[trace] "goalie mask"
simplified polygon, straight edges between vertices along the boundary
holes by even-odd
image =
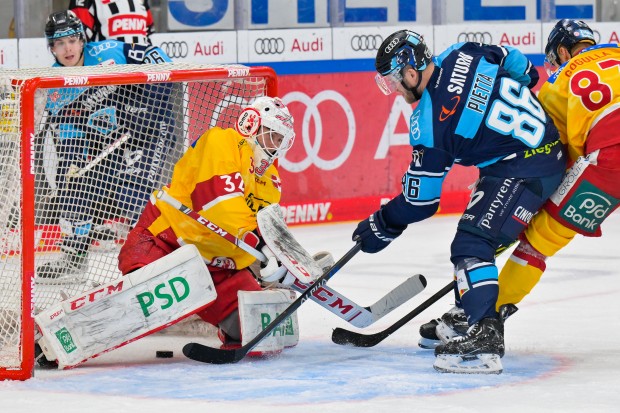
[[[293,118],[281,99],[270,97],[259,97],[248,107],[242,111],[236,123],[235,127],[238,132],[252,143],[254,151],[254,171],[257,176],[262,176],[270,165],[278,158],[282,157],[292,145],[295,137],[293,126]]]

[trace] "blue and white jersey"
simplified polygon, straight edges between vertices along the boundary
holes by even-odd
[[[126,116],[118,112],[128,108],[137,107],[133,112],[138,112],[139,96],[143,99],[147,99],[151,96],[160,96],[166,87],[159,85],[143,85],[140,93],[134,92],[138,87],[133,87],[134,93],[127,93],[131,86],[81,87],[54,89],[49,90],[46,106],[49,116],[48,122],[56,125],[59,139],[76,138],[85,137],[88,130],[92,128],[93,124],[101,124],[95,129],[105,136],[117,127],[119,118]],[[159,47],[125,43],[115,40],[86,43],[84,47],[84,66],[124,64],[142,64],[171,62],[172,60]],[[56,62],[53,67],[61,67]],[[128,99],[132,94],[134,99]],[[100,120],[107,120],[103,124]]]
[[[142,64],[171,62],[172,61],[159,47],[125,43],[115,40],[107,40],[103,41],[86,43],[84,47],[84,66],[108,65],[119,64]],[[87,87],[75,87],[77,88],[53,89],[49,91],[46,109],[52,114],[57,114],[61,108],[77,99],[80,95],[88,89]],[[52,67],[62,67],[59,63],[55,62]]]
[[[493,164],[509,156],[538,148],[558,139],[557,131],[531,89],[539,79],[536,69],[524,55],[514,48],[467,43],[461,43],[453,46],[435,59],[436,68],[410,120],[410,141],[413,146],[421,145],[428,148],[437,148],[446,152],[460,165],[482,167]],[[541,171],[521,170],[525,177],[532,173],[538,175]]]
[[[530,61],[518,49],[469,42],[456,44],[434,59],[435,68],[410,119],[410,142],[413,147],[412,162],[402,179],[403,193],[387,205],[384,214],[390,223],[401,225],[419,221],[433,215],[438,208],[444,178],[454,164],[479,167],[482,174],[510,178],[535,178],[561,173],[565,166],[565,158],[557,129],[531,90],[538,80],[538,73]]]

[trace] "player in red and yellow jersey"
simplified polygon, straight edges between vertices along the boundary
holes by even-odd
[[[212,128],[201,136],[175,165],[171,183],[164,191],[226,231],[254,247],[259,245],[260,239],[257,234],[256,214],[262,207],[281,201],[281,181],[274,161],[285,154],[294,141],[293,119],[283,102],[279,98],[260,97],[250,106],[243,110],[234,129]],[[119,268],[123,274],[127,274],[168,254],[182,245],[195,244],[208,266],[217,291],[217,300],[198,315],[206,321],[220,328],[234,339],[239,339],[237,308],[237,291],[261,291],[260,286],[248,268],[254,262],[255,258],[178,210],[153,196],[145,208],[136,226],[129,234],[119,256]]]
[[[556,69],[541,89],[538,97],[547,113],[552,117],[562,140],[567,145],[572,164],[559,187],[543,208],[533,219],[522,235],[521,240],[499,276],[499,296],[497,308],[504,304],[520,302],[531,290],[541,277],[546,267],[545,260],[567,245],[578,233],[587,236],[601,236],[600,225],[620,204],[620,97],[620,48],[618,44],[596,44],[592,30],[584,22],[567,19],[558,22],[550,34],[545,51],[548,63]]]

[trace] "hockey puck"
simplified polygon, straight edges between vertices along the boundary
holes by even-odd
[[[173,351],[156,351],[156,357],[159,358],[172,358],[173,356]]]

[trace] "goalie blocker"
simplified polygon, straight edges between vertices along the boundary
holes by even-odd
[[[35,323],[42,337],[37,341],[47,360],[57,360],[59,369],[74,367],[92,358],[165,328],[209,306],[217,296],[211,276],[195,245],[187,245],[150,264],[114,281],[78,295],[49,308],[35,316]]]

